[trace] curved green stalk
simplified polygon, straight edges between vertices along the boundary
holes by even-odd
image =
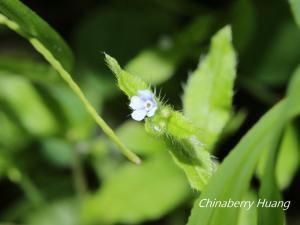
[[[133,162],[139,165],[141,161],[139,157],[128,149],[119,139],[114,132],[104,120],[100,117],[95,109],[88,100],[80,88],[77,84],[72,78],[69,72],[66,71],[62,65],[44,45],[36,38],[29,36],[24,32],[22,30],[18,23],[15,22],[0,14],[0,23],[1,23],[7,26],[24,37],[28,39],[28,40],[39,53],[44,56],[44,57],[53,67],[61,76],[69,86],[75,93],[79,98],[84,105],[88,112],[99,126],[101,127],[103,131],[115,144],[126,157]]]
[[[43,55],[48,62],[55,68],[70,87],[80,99],[89,113],[93,118],[97,124],[101,127],[104,133],[111,139],[127,158],[137,164],[140,164],[141,161],[139,157],[129,150],[119,139],[114,132],[107,124],[98,114],[95,109],[88,100],[85,96],[80,88],[77,84],[72,78],[71,76],[62,66],[52,55],[37,39],[33,38],[32,37],[29,41],[39,53]]]

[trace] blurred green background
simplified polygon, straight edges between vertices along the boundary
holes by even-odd
[[[32,48],[27,42],[3,26],[0,29],[0,224],[57,225],[75,225],[83,221],[90,224],[163,224],[181,225],[185,223],[197,193],[191,190],[184,175],[173,163],[163,143],[147,135],[141,124],[130,120],[130,112],[126,99],[115,85],[115,78],[105,65],[102,52],[106,52],[118,59],[121,65],[134,74],[138,73],[149,82],[155,84],[165,98],[177,109],[181,110],[181,97],[187,78],[207,51],[210,39],[214,33],[227,24],[232,25],[234,46],[238,56],[238,74],[235,86],[234,108],[235,114],[222,135],[214,154],[221,161],[262,114],[282,97],[291,74],[299,63],[300,55],[300,30],[293,19],[289,4],[284,0],[229,0],[225,1],[167,0],[119,0],[111,1],[81,0],[74,1],[66,0],[21,0],[36,12],[64,37],[75,54],[75,67],[71,73],[103,118],[112,126],[125,144],[142,157],[144,163],[138,167],[125,160],[91,119],[77,98],[56,73]],[[294,179],[282,180],[283,198],[293,201],[287,213],[288,224],[299,224],[300,199],[298,194],[300,173],[296,172]],[[299,120],[293,130],[299,141]],[[257,187],[258,180],[253,179],[253,188]],[[300,158],[297,152],[296,164]]]

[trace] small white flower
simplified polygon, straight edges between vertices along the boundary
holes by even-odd
[[[157,109],[157,105],[154,95],[151,91],[147,90],[142,90],[138,91],[138,96],[133,96],[131,99],[130,105],[129,106],[134,110],[131,115],[131,116],[134,120],[139,121],[143,120],[146,116],[151,117],[155,114],[155,112]]]

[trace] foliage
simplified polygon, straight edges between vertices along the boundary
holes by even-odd
[[[204,225],[250,225],[298,224],[294,213],[298,210],[296,200],[299,159],[300,69],[299,65],[300,21],[300,5],[298,0],[274,1],[271,6],[268,1],[230,0],[225,2],[181,0],[169,1],[108,1],[104,3],[80,0],[71,4],[67,1],[61,1],[60,6],[47,0],[40,3],[24,0],[0,0],[0,224],[56,225],[131,224]],[[252,207],[248,210],[242,207],[200,207],[199,203],[204,199],[227,201],[291,200],[293,208],[285,210],[279,207]],[[141,99],[140,91],[150,90],[151,107],[157,107],[153,114],[147,114],[142,122],[133,121],[131,117],[133,99]],[[57,31],[41,18],[46,18]]]

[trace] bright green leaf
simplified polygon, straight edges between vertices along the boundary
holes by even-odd
[[[279,130],[273,140],[270,144],[266,162],[265,167],[263,171],[263,175],[260,180],[259,199],[263,199],[267,201],[282,201],[282,197],[279,190],[276,182],[275,173],[275,163],[276,159],[277,151],[281,137],[281,132]],[[280,225],[284,224],[284,213],[281,207],[258,207],[258,224],[271,225]]]
[[[0,133],[0,146],[4,148],[5,149],[10,150],[14,153],[17,149],[18,150],[28,142],[28,136],[25,131],[21,129],[21,127],[16,124],[11,117],[10,117],[5,113],[1,111],[0,112],[0,122],[1,126]],[[3,151],[5,150],[0,150]]]
[[[46,65],[37,61],[23,57],[12,57],[0,56],[0,71],[3,71],[3,73],[7,72],[8,73],[12,73],[24,76],[30,80],[36,82],[37,82],[45,84],[59,80],[59,77],[57,73],[53,68],[48,65]]]
[[[221,30],[213,37],[210,50],[206,58],[201,61],[198,67],[191,76],[187,84],[183,98],[183,104],[184,114],[193,121],[196,126],[203,130],[202,141],[211,149],[230,117],[232,106],[234,80],[236,75],[236,58],[231,41],[231,31],[230,27],[226,27]]]
[[[150,156],[157,152],[166,151],[167,148],[165,144],[161,139],[157,139],[153,137],[147,133],[142,125],[142,124],[132,121],[127,121],[119,127],[116,131],[117,134],[122,142],[136,153],[141,155]]]
[[[58,123],[52,115],[37,92],[30,82],[24,78],[18,76],[12,75],[6,75],[8,76],[0,75],[0,99],[5,102],[10,108],[16,114],[18,119],[26,130],[33,135],[40,136],[45,136],[56,133],[58,129]]]
[[[171,74],[172,76],[176,68],[173,61],[167,59],[164,55],[159,53],[159,52],[152,49],[148,49],[148,50],[143,51],[139,54],[132,60],[126,65],[125,69],[129,72],[136,75],[151,84],[159,84],[170,78]]]
[[[64,199],[56,202],[50,203],[45,207],[42,207],[34,211],[30,211],[30,212],[26,217],[26,224],[31,225],[53,225],[51,224],[60,225],[79,225],[78,218],[78,216],[79,208],[74,199]]]
[[[237,225],[257,225],[257,208],[254,206],[253,206],[248,210],[247,208],[241,207],[239,213]],[[249,190],[245,195],[242,200],[245,201],[257,202],[257,197],[255,192],[251,190]]]
[[[49,139],[42,140],[41,144],[42,146],[41,150],[45,157],[52,163],[57,166],[65,167],[68,166],[72,165],[73,159],[73,155],[72,151],[76,151],[75,150],[74,148],[73,150],[69,143],[62,139],[56,138],[47,138]]]
[[[292,180],[296,173],[299,167],[300,155],[300,147],[299,138],[296,130],[294,126],[290,125],[286,128],[283,138],[282,143],[279,150],[278,157],[276,164],[275,172],[278,186],[282,189],[287,188],[292,181]]]
[[[189,194],[189,188],[184,178],[179,170],[175,166],[166,153],[162,153],[145,161],[138,167],[127,164],[121,169],[105,181],[100,190],[90,197],[86,202],[83,209],[83,222],[87,224],[113,224],[117,222],[126,223],[138,223],[147,220],[159,218],[163,215],[171,210],[177,205],[183,202]]]
[[[299,27],[300,29],[300,1],[298,0],[289,0],[290,5],[294,16],[295,20]]]

